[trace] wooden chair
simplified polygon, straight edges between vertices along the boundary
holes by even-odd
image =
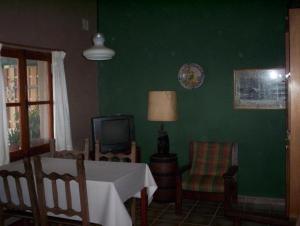
[[[101,144],[98,139],[97,141],[96,139],[95,146],[95,160],[110,161],[117,161],[134,162],[132,163],[137,162],[138,158],[137,155],[137,151],[136,142],[132,141],[131,144],[131,148],[129,151],[123,152],[114,153],[112,152],[102,153],[101,150]],[[130,208],[131,216],[133,224],[135,224],[136,216],[136,210],[135,212],[136,206],[136,200],[137,199],[134,198],[130,199]]]
[[[87,138],[85,139],[84,140],[83,149],[81,150],[70,150],[72,151],[66,150],[60,151],[56,151],[55,144],[55,139],[51,139],[50,142],[50,149],[51,157],[58,158],[63,158],[76,159],[78,155],[84,155],[84,159],[87,160],[89,159],[89,139]]]
[[[77,175],[75,176],[68,174],[59,174],[55,172],[45,173],[43,170],[42,164],[40,156],[35,156],[34,159],[35,173],[36,181],[38,192],[38,196],[40,205],[40,209],[41,221],[42,226],[48,226],[50,221],[51,222],[59,224],[74,225],[79,225],[86,226],[90,225],[89,220],[88,199],[87,195],[86,182],[84,162],[82,156],[76,159]],[[72,181],[77,182],[79,190],[80,211],[74,210],[72,204],[71,189],[70,184]],[[65,185],[65,192],[67,205],[67,209],[59,207],[57,180],[62,180]],[[50,180],[52,185],[52,194],[53,202],[54,206],[52,207],[47,206],[45,192],[44,179]],[[63,214],[69,217],[75,216],[79,216],[82,220],[80,221],[48,216],[47,213],[59,214]]]
[[[95,145],[95,160],[110,161],[118,161],[133,162],[137,162],[137,151],[136,144],[133,140],[131,143],[131,149],[125,152],[120,152],[116,153],[112,152],[102,153],[101,150],[101,144],[99,140],[96,140]]]
[[[238,170],[237,161],[237,144],[233,143],[207,142],[193,141],[190,143],[189,154],[189,164],[181,168],[178,173],[176,193],[176,211],[180,213],[181,212],[182,198],[195,199],[200,199],[212,201],[224,201],[224,208],[227,208],[229,203],[237,201],[237,187],[236,174]]]
[[[26,158],[23,160],[24,164],[24,174],[18,171],[0,170],[0,177],[2,178],[5,197],[5,200],[0,199],[0,225],[4,225],[4,219],[11,217],[16,217],[26,219],[33,219],[35,226],[39,226],[39,215],[37,199],[35,186],[31,163],[29,158]],[[29,192],[30,203],[29,205],[25,203],[24,191]],[[15,183],[16,194],[12,193],[12,183]],[[27,182],[22,184],[21,178],[24,182],[24,178]],[[17,195],[17,203],[14,196],[14,195]],[[28,186],[25,190],[24,186]]]

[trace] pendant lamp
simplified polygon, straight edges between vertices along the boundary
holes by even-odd
[[[104,34],[99,33],[99,0],[97,0],[97,33],[94,35],[93,40],[94,46],[84,51],[83,52],[84,57],[88,59],[89,60],[108,60],[112,58],[115,54],[115,51],[104,46],[104,43],[105,39],[103,35]]]

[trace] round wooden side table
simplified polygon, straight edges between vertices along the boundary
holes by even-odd
[[[176,187],[177,163],[177,155],[175,154],[170,153],[166,154],[160,154],[156,153],[151,156],[150,161],[150,168],[158,187],[158,188],[153,197],[154,201],[161,202],[175,202],[176,198]]]

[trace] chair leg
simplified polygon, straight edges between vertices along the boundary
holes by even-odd
[[[237,203],[238,201],[238,197],[237,184],[234,189],[233,202],[233,203]]]
[[[181,180],[180,176],[177,176],[176,179],[176,195],[175,206],[175,210],[176,214],[181,214],[182,210],[182,195]]]
[[[29,226],[30,225],[30,221],[27,219],[23,219],[23,225],[25,226]]]
[[[234,221],[233,219],[234,223],[234,226],[240,226],[241,224],[241,222],[239,218],[238,217],[234,217]]]
[[[33,225],[36,226],[40,226],[40,224],[38,220],[34,219],[33,221]]]
[[[176,198],[175,207],[176,214],[181,214],[182,210],[182,196],[180,194],[176,194]]]
[[[0,224],[1,226],[4,225],[4,218],[2,214],[0,212]]]
[[[132,198],[130,203],[130,207],[132,222],[133,225],[136,225],[136,199],[134,198]]]

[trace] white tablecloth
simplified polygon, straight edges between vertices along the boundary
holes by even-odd
[[[148,198],[148,202],[150,203],[157,186],[147,164],[141,163],[103,162],[105,161],[85,161],[88,201],[90,222],[100,224],[106,226],[129,226],[133,224],[124,204],[124,202],[131,197],[140,197],[140,191],[145,187],[147,188]],[[68,173],[75,175],[76,169],[75,160],[70,159],[46,158],[42,158],[42,164],[45,172],[55,171],[59,173]],[[78,187],[74,183],[71,187],[73,207],[78,210],[80,205]],[[58,181],[59,204],[62,208],[66,206],[64,191],[64,185],[62,181]],[[11,170],[18,170],[22,169],[22,165],[19,161],[0,167],[0,169],[7,168]],[[53,205],[50,200],[52,200],[52,194],[50,182],[48,187],[46,185],[46,199],[49,205]],[[4,197],[2,185],[0,186],[0,197]]]

